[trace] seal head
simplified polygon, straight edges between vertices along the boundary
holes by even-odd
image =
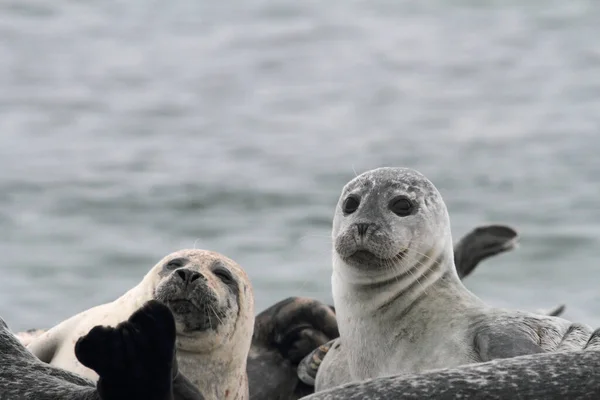
[[[167,305],[174,315],[179,335],[178,347],[185,350],[198,351],[218,346],[231,339],[235,335],[237,320],[240,315],[240,306],[245,307],[240,301],[241,294],[240,289],[244,290],[244,282],[240,282],[240,271],[234,263],[230,263],[222,258],[214,258],[192,253],[183,254],[179,253],[168,257],[161,263],[157,275],[161,278],[154,291],[154,297]]]
[[[332,233],[334,244],[334,268],[348,278],[373,277],[409,272],[404,266],[413,265],[423,258],[431,256],[432,250],[447,247],[452,257],[453,253],[448,213],[437,190],[429,180],[416,171],[405,168],[379,168],[356,177],[345,186],[339,199],[334,216]],[[345,268],[335,268],[341,261]]]

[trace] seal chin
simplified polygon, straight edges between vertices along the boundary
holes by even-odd
[[[409,249],[404,249],[399,252],[393,257],[379,257],[370,251],[362,249],[364,250],[358,250],[348,256],[342,258],[346,264],[359,268],[364,269],[365,266],[372,268],[384,268],[393,266],[403,260]]]

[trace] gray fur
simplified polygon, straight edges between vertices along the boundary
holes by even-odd
[[[600,352],[589,347],[584,351],[541,354],[524,356],[425,372],[421,374],[413,374],[383,377],[344,385],[305,397],[304,400],[350,400],[417,399],[459,399],[470,400],[474,399],[499,400],[510,399],[551,400],[574,399],[600,399]],[[598,340],[595,333],[594,341]]]
[[[80,400],[99,400],[100,398],[96,390],[95,383],[64,370],[50,366],[42,362],[25,349],[15,336],[9,331],[5,322],[0,317],[0,399],[47,400],[65,399]]]
[[[449,216],[441,196],[433,184],[418,172],[405,168],[379,168],[360,175],[345,186],[335,211],[332,235],[334,246],[332,284],[334,302],[340,331],[340,355],[336,352],[326,355],[317,373],[316,391],[344,383],[402,373],[414,373],[540,352],[555,351],[568,335],[579,338],[569,342],[577,344],[587,340],[592,332],[591,328],[581,325],[574,331],[570,322],[560,318],[493,308],[486,305],[462,284],[455,268]],[[338,363],[327,362],[330,357],[348,361],[349,373],[342,381],[338,380],[341,368]],[[402,196],[414,206],[401,216],[394,205]],[[350,196],[360,201],[349,202]]]

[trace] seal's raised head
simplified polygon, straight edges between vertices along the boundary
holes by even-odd
[[[231,344],[242,341],[249,341],[253,327],[254,313],[252,290],[249,280],[242,268],[232,260],[220,254],[204,250],[180,250],[165,257],[152,269],[145,279],[154,280],[154,298],[166,304],[174,315],[178,334],[178,348],[189,351],[202,352],[226,344]]]
[[[433,184],[422,174],[412,169],[387,167],[372,170],[357,176],[344,187],[336,208],[332,233],[334,244],[334,266],[339,259],[346,265],[358,270],[367,268],[370,274],[380,269],[383,271],[399,264],[412,265],[421,257],[426,257],[428,253],[447,247],[452,253],[452,245],[448,212],[440,194]]]

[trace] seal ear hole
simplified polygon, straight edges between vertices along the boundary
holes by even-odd
[[[399,196],[392,199],[389,204],[389,209],[397,215],[401,217],[404,217],[412,214],[415,208],[413,202],[405,196]]]
[[[342,210],[345,215],[348,215],[354,213],[358,208],[360,204],[360,199],[358,196],[354,195],[349,195],[344,201],[342,205]]]
[[[213,274],[221,280],[226,284],[230,284],[234,282],[233,276],[229,270],[223,267],[218,267],[213,270]]]

